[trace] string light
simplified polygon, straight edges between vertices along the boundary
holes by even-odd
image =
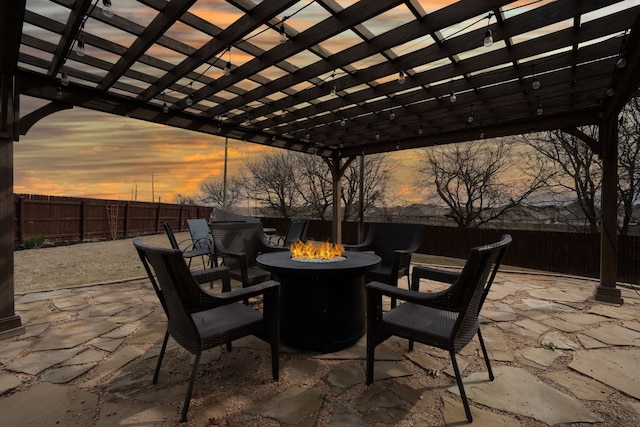
[[[399,73],[398,79],[398,83],[400,84],[404,84],[406,81],[406,75],[402,69]]]
[[[457,101],[457,97],[454,91],[452,90],[450,93],[449,99],[451,103],[455,103]]]
[[[486,47],[490,47],[493,43],[493,37],[491,29],[489,28],[491,17],[494,15],[490,12],[487,17],[488,20],[487,25],[487,29],[485,33],[483,41],[483,45]]]
[[[62,86],[66,86],[65,87],[69,85],[69,80],[67,74],[64,72],[62,72],[61,75],[61,79],[60,81]]]
[[[76,45],[76,54],[80,57],[84,57],[86,53],[85,50],[85,44],[83,40],[82,39],[78,39]]]
[[[540,116],[544,113],[544,110],[541,103],[539,103],[537,108],[536,113],[539,117]]]
[[[305,137],[305,139],[309,140],[310,139],[310,135],[309,130],[306,130]]]
[[[425,134],[424,133],[424,129],[422,124],[420,124],[420,126],[418,130],[418,134],[421,135]]]
[[[346,119],[344,118],[342,118],[340,122],[340,125],[343,127],[345,127],[347,122],[346,123]]]
[[[284,24],[284,19],[283,21],[280,28],[280,43],[282,44],[286,43],[288,39],[285,31]]]
[[[485,138],[485,134],[483,129],[480,130],[480,135],[479,135],[481,139],[484,139]]]
[[[331,90],[330,93],[333,96],[337,95],[337,89],[335,85],[333,85]]]
[[[615,94],[615,90],[613,85],[612,85],[607,89],[606,94],[609,98]]]
[[[190,93],[186,100],[186,105],[188,106],[192,106],[193,104],[193,92],[192,83],[194,82],[190,82],[189,87],[190,85]]]
[[[102,0],[103,5],[102,12],[104,16],[109,17],[109,18],[114,16],[114,12],[112,6],[111,0]]]
[[[532,72],[533,78],[532,83],[532,87],[534,90],[538,90],[541,86],[541,82],[538,79],[535,74],[535,67],[536,66],[532,65]]]
[[[228,61],[224,68],[224,74],[225,76],[229,76],[231,73],[231,48],[229,45],[227,48],[227,51],[229,55]]]
[[[376,131],[375,138],[377,140],[379,140],[381,137],[381,135],[379,131]]]
[[[474,120],[474,113],[472,112],[471,111],[468,117],[467,116],[467,121],[468,123],[472,123]]]
[[[165,94],[163,90],[162,94],[163,104],[162,109],[165,114],[169,112],[169,108],[165,100]]]
[[[396,118],[396,115],[392,110],[389,115],[389,120],[392,121]]]
[[[63,94],[62,88],[59,80],[58,83],[56,93],[56,97],[61,98]]]

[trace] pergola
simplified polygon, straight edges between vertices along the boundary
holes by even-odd
[[[640,3],[630,0],[541,0],[519,1],[477,0],[304,0],[10,0],[0,6],[1,57],[0,180],[0,337],[19,333],[22,327],[14,308],[13,257],[13,144],[42,118],[60,110],[79,107],[250,142],[323,156],[333,172],[335,199],[339,199],[339,181],[345,167],[358,156],[532,132],[561,129],[581,138],[603,161],[601,263],[601,277],[594,298],[621,304],[621,293],[616,287],[617,215],[616,202],[618,113],[640,85]],[[48,104],[24,116],[20,112],[20,95],[48,100]],[[596,141],[578,131],[578,125],[599,124],[600,136]],[[334,238],[340,240],[339,221],[334,221]],[[334,205],[334,218],[339,218],[339,204]]]

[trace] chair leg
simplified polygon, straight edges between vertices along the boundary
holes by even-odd
[[[367,338],[366,361],[366,384],[369,385],[373,383],[374,372],[375,352],[375,344],[369,342],[369,338]]]
[[[465,391],[460,371],[457,362],[455,353],[452,351],[450,351],[450,355],[455,374],[457,383],[465,411],[466,416],[469,423],[471,423],[473,420],[468,402]]]
[[[477,331],[477,332],[480,344],[482,349],[485,362],[487,367],[490,380],[493,381],[494,379],[494,374],[493,374],[490,362],[486,348],[480,329],[479,327]]]
[[[160,353],[159,354],[152,382],[152,383],[156,385],[163,358],[166,348],[169,336],[169,332],[168,327],[163,340],[163,341]]]
[[[279,379],[279,343],[276,341],[272,341],[271,346],[272,369],[272,376],[274,381],[278,381]]]
[[[190,379],[185,399],[183,406],[180,422],[187,422],[187,414],[194,386],[195,378],[201,355],[202,354],[196,354]]]

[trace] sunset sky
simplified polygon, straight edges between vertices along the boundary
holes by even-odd
[[[174,203],[177,195],[198,196],[200,183],[207,178],[222,178],[224,162],[224,139],[217,136],[194,132],[79,108],[75,108],[53,114],[40,121],[14,144],[14,193],[84,197],[121,200],[133,200],[137,186],[137,201],[152,201],[151,181],[153,175],[155,200]],[[408,167],[415,164],[418,153],[416,149],[392,154],[394,163],[400,167],[393,185],[398,200],[413,199]],[[235,140],[229,140],[228,161],[228,176],[237,175],[244,166],[243,160],[271,152],[271,148]],[[21,102],[22,116],[43,104],[41,100],[23,97]]]

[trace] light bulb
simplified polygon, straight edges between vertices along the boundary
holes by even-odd
[[[310,138],[310,133],[307,131],[305,135],[305,139],[309,140]]]
[[[625,56],[623,55],[621,55],[617,61],[616,63],[616,67],[619,68],[624,68],[627,64],[627,60]]]
[[[76,54],[81,57],[85,56],[85,44],[82,39],[78,39],[77,42]]]
[[[539,116],[543,114],[544,112],[542,105],[543,104],[538,104],[537,111],[536,109],[536,114]]]
[[[282,109],[281,113],[281,117],[284,117],[282,118],[286,117],[287,113],[287,110],[286,109]]]
[[[391,121],[395,119],[396,117],[396,115],[392,110],[389,115],[389,120]]]
[[[222,126],[219,122],[217,128],[218,133],[221,133],[222,131]]]
[[[467,120],[468,123],[472,123],[474,120],[474,114],[475,113],[471,112],[468,117]]]
[[[335,96],[337,93],[337,89],[335,85],[333,85],[333,86],[330,93],[331,93],[332,96]]]
[[[457,101],[457,97],[455,93],[456,92],[451,91],[449,99],[451,103],[455,103]]]
[[[376,131],[375,138],[377,140],[379,140],[381,136],[380,132],[378,131]]]
[[[615,90],[613,86],[611,86],[607,89],[606,94],[609,98],[615,94]]]
[[[288,39],[284,28],[284,24],[282,24],[280,30],[280,43],[282,44],[286,43]]]
[[[423,135],[424,131],[424,129],[422,125],[423,124],[421,124],[418,130],[418,134],[421,135]]]
[[[66,86],[65,87],[69,85],[69,80],[67,74],[64,72],[62,72],[61,75],[61,82],[62,86]]]
[[[484,131],[481,129],[480,134],[481,135],[479,135],[481,139],[484,139],[485,137]]]
[[[398,83],[400,84],[404,84],[406,81],[406,76],[404,72],[404,71],[401,70],[399,73],[398,79]]]
[[[104,16],[108,17],[112,17],[114,16],[114,12],[112,6],[111,0],[103,0],[103,5],[102,12]]]
[[[490,47],[493,43],[492,31],[489,29],[486,30],[483,41],[483,45],[486,47]]]
[[[164,113],[168,113],[169,112],[169,108],[167,104],[166,105],[166,101],[165,103],[164,101],[162,109]]]
[[[193,99],[192,95],[191,96],[190,94],[186,100],[186,105],[188,106],[192,106],[193,104]]]
[[[231,72],[231,63],[230,61],[225,65],[224,70],[224,74],[225,76],[229,76]]]
[[[344,118],[342,118],[340,122],[340,125],[343,127],[347,126],[346,125],[346,119]]]
[[[539,89],[541,86],[541,84],[539,80],[535,77],[534,78],[532,81],[532,88],[535,90]]]
[[[62,89],[60,85],[58,85],[56,93],[56,97],[62,97],[63,93]]]

